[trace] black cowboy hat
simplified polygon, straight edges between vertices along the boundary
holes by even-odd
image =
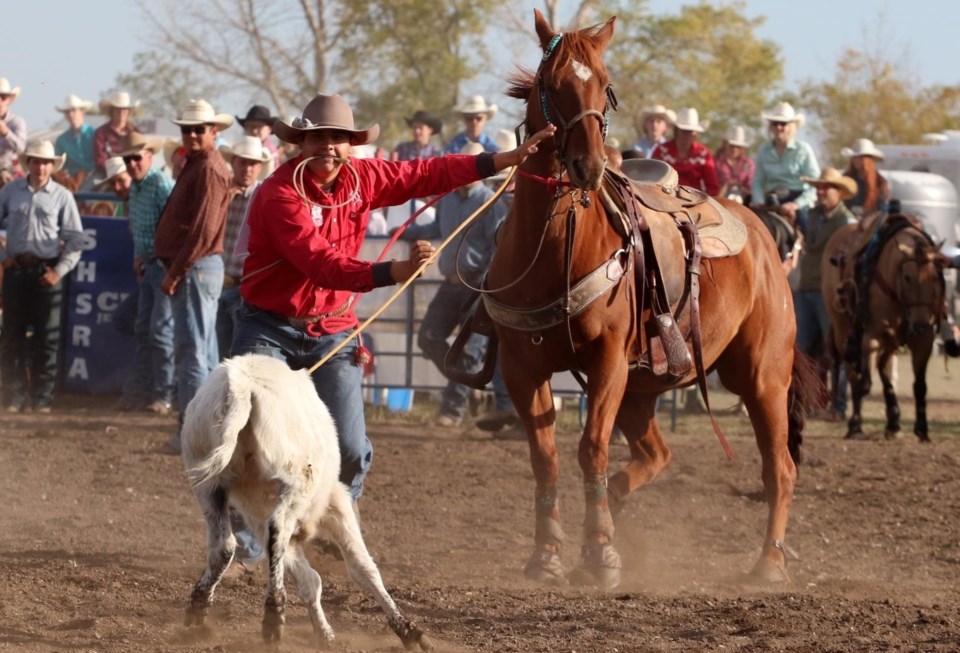
[[[420,123],[429,127],[434,134],[439,134],[442,130],[442,121],[437,117],[424,110],[418,110],[411,118],[404,118],[409,127],[414,123]]]
[[[248,111],[246,117],[242,118],[240,116],[236,116],[238,122],[242,127],[248,121],[259,121],[271,126],[279,119],[274,116],[272,116],[268,108],[262,105],[253,105]]]

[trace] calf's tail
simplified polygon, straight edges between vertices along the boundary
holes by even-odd
[[[221,475],[229,465],[237,446],[240,431],[248,424],[252,410],[253,386],[241,371],[223,365],[209,377],[207,382],[190,405],[184,426],[195,438],[205,431],[210,451],[187,470],[188,477],[194,487]]]

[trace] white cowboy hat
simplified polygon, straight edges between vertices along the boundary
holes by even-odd
[[[222,145],[219,149],[226,162],[230,163],[234,157],[264,163],[260,176],[261,180],[273,172],[273,157],[271,152],[263,147],[262,141],[257,136],[244,136],[233,146]]]
[[[140,105],[140,101],[132,102],[130,94],[124,91],[119,91],[112,94],[110,97],[102,102],[109,107],[123,109],[132,109],[137,107]]]
[[[475,95],[468,98],[466,102],[454,109],[458,113],[463,115],[482,114],[486,114],[488,118],[492,118],[498,111],[498,106],[495,104],[488,105],[483,97],[479,95]]]
[[[655,104],[643,108],[640,115],[641,122],[646,120],[649,116],[658,116],[664,119],[668,124],[673,125],[676,121],[677,117],[675,112],[660,104]]]
[[[724,138],[727,143],[734,146],[748,148],[753,144],[749,137],[747,129],[743,126],[729,126]]]
[[[796,122],[798,127],[803,125],[805,121],[805,116],[801,113],[797,113],[789,102],[780,102],[768,113],[764,111],[761,115],[762,119],[769,122],[782,122],[791,123]]]
[[[514,130],[500,129],[495,136],[494,140],[497,146],[498,152],[504,152],[513,150],[517,148],[517,140]],[[502,170],[495,175],[487,178],[492,181],[501,181],[507,178],[512,170],[512,166]]]
[[[211,104],[205,100],[201,99],[199,100],[190,100],[182,111],[177,119],[172,119],[172,122],[177,125],[184,126],[207,124],[212,124],[220,128],[225,130],[234,124],[234,117],[230,114],[221,113],[217,114]]]
[[[38,141],[33,141],[28,143],[25,150],[19,156],[20,162],[26,162],[28,158],[34,158],[44,160],[53,161],[55,165],[53,172],[56,172],[62,169],[66,161],[66,154],[57,155],[53,144],[48,140],[42,140]]]
[[[107,159],[105,163],[105,174],[101,177],[94,177],[93,182],[94,187],[100,186],[110,181],[121,173],[127,173],[127,169],[122,157],[118,156],[114,156]]]
[[[479,143],[468,141],[460,150],[458,153],[464,155],[468,155],[475,156],[481,154],[485,152],[484,146]]]
[[[693,108],[682,108],[676,114],[676,119],[674,125],[675,129],[697,132],[703,132],[709,125],[709,121],[704,121],[701,123],[697,109]]]
[[[831,167],[827,167],[823,169],[819,178],[814,178],[802,176],[800,180],[815,187],[828,186],[838,188],[841,193],[841,198],[844,200],[852,198],[856,195],[858,188],[857,182],[850,177],[843,175],[836,169]]]
[[[80,109],[84,111],[90,111],[93,107],[93,102],[80,99],[77,95],[70,94],[66,98],[63,104],[54,108],[59,112],[67,112],[76,109]]]
[[[869,156],[878,160],[883,160],[884,156],[883,152],[877,148],[871,140],[866,138],[860,138],[855,140],[853,148],[842,148],[841,155],[846,157],[865,156]]]
[[[20,95],[21,89],[19,86],[15,87],[11,87],[10,81],[6,78],[0,78],[0,95],[10,95],[15,98]]]

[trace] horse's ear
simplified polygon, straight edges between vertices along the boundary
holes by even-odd
[[[541,44],[541,49],[546,50],[551,40],[556,35],[550,24],[539,10],[535,8],[535,29]]]
[[[616,20],[616,16],[613,16],[597,29],[594,35],[594,40],[600,48],[605,50],[613,35],[614,31],[614,25]]]

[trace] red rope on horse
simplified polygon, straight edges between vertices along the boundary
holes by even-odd
[[[524,177],[538,182],[546,186],[548,190],[551,194],[555,194],[560,188],[572,186],[569,181],[564,181],[558,178],[552,177],[545,177],[526,172],[523,170],[518,168],[517,170],[518,174]]]

